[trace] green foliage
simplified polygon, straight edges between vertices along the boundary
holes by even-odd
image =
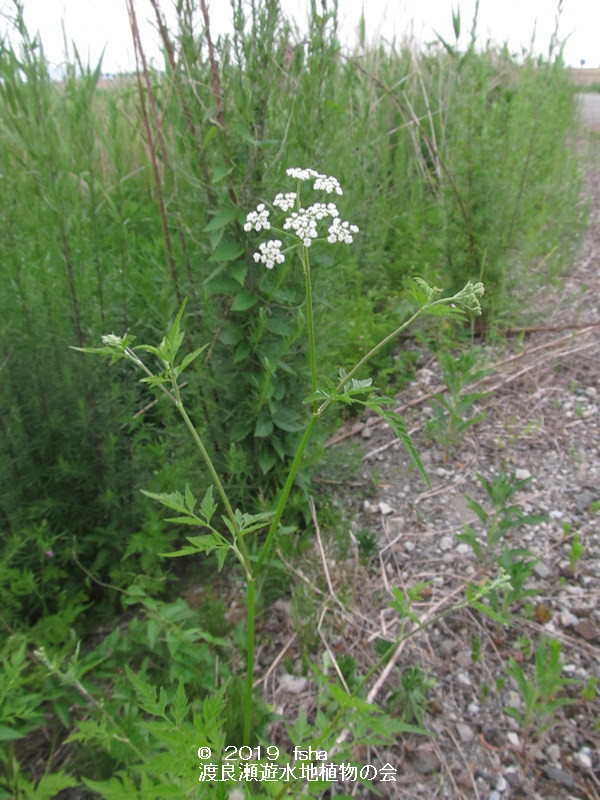
[[[489,564],[494,557],[498,545],[510,530],[528,524],[539,524],[545,521],[545,516],[524,513],[520,506],[510,503],[511,498],[528,484],[532,478],[519,480],[500,471],[497,477],[490,481],[478,473],[477,479],[486,493],[492,509],[487,510],[478,502],[466,494],[467,506],[476,514],[483,528],[483,538],[479,536],[471,525],[465,525],[463,533],[456,536],[458,540],[470,544],[478,560]]]
[[[387,701],[388,708],[392,714],[400,716],[403,721],[423,726],[425,713],[427,709],[427,693],[436,686],[436,680],[428,676],[418,665],[404,669],[400,677],[400,684],[391,693]]]
[[[521,727],[523,735],[523,753],[525,756],[527,743],[532,738],[536,738],[557,723],[556,712],[559,708],[577,701],[561,695],[562,690],[576,682],[572,679],[563,678],[561,658],[562,644],[555,640],[543,638],[536,647],[534,655],[533,673],[529,678],[526,671],[511,657],[506,673],[513,678],[521,696],[522,708],[506,707],[505,712],[515,719]]]
[[[467,430],[485,419],[485,412],[470,415],[473,405],[480,399],[486,396],[486,392],[465,392],[466,387],[480,380],[490,373],[491,369],[479,367],[480,353],[475,347],[457,354],[450,351],[441,350],[437,357],[442,370],[442,379],[446,387],[446,393],[436,395],[431,401],[433,416],[426,424],[425,432],[443,446],[447,457],[450,450],[458,446]]]
[[[498,559],[498,565],[510,579],[510,584],[498,590],[492,590],[488,595],[490,606],[499,617],[508,621],[510,611],[514,605],[520,603],[528,597],[538,594],[539,590],[525,588],[526,582],[532,575],[537,559],[526,559],[530,554],[527,550],[520,548],[511,548],[505,547]]]
[[[377,534],[364,530],[358,532],[356,536],[358,547],[358,554],[361,564],[366,566],[377,549]]]
[[[485,325],[515,313],[514,293],[537,288],[562,261],[576,232],[578,182],[573,148],[575,104],[560,61],[515,63],[505,50],[459,51],[460,14],[452,13],[457,42],[418,54],[410,46],[340,56],[336,4],[312,5],[309,35],[300,42],[277,0],[234,3],[234,31],[208,52],[191,3],[178,3],[173,31],[164,27],[159,5],[154,4],[165,57],[164,69],[100,87],[101,67],[86,67],[77,55],[60,83],[53,80],[40,42],[27,33],[21,3],[15,2],[14,38],[0,45],[0,170],[2,174],[0,259],[6,291],[0,294],[2,365],[0,432],[5,458],[0,466],[0,597],[8,630],[35,625],[32,634],[50,673],[44,685],[28,670],[23,642],[5,637],[0,729],[9,750],[1,755],[2,789],[8,797],[48,798],[75,784],[69,775],[47,772],[36,785],[21,773],[14,743],[42,724],[42,696],[65,727],[73,725],[75,693],[85,700],[86,713],[72,739],[88,748],[88,787],[108,798],[187,798],[197,775],[188,754],[202,742],[218,750],[229,736],[243,741],[261,734],[266,716],[252,693],[254,631],[218,629],[214,617],[162,598],[169,575],[162,555],[214,554],[222,570],[231,551],[245,570],[249,621],[255,618],[254,578],[273,566],[272,546],[305,519],[309,440],[314,422],[334,403],[374,410],[391,426],[428,480],[403,419],[377,397],[367,367],[380,378],[403,380],[406,362],[392,349],[412,308],[460,324],[478,312],[486,279]],[[289,164],[310,164],[336,174],[352,189],[346,212],[362,229],[355,250],[316,252],[312,258],[314,319],[301,268],[290,259],[272,272],[256,265],[242,224],[257,199],[269,202]],[[351,759],[351,741],[385,743],[414,728],[365,703],[354,663],[340,663],[350,694],[318,671],[319,697],[314,721],[299,720],[288,729],[294,742],[333,747],[344,725],[353,734],[338,756]],[[118,599],[137,610],[95,647],[67,658],[74,641],[117,608]],[[419,589],[394,595],[403,626],[420,623],[413,608]],[[246,684],[230,674],[240,648],[247,656]],[[72,346],[110,356],[106,365],[69,351]],[[468,601],[500,617],[474,587]],[[226,787],[198,787],[196,796],[225,797]],[[142,492],[176,515],[164,520],[142,496]],[[131,381],[131,361],[138,367],[147,358],[141,386]],[[327,363],[341,368],[337,385],[322,374]],[[203,530],[181,547],[180,536],[192,526]],[[197,450],[205,451],[208,475],[197,470]],[[310,340],[314,322],[321,335],[317,357]],[[442,299],[435,283],[456,295]],[[297,400],[312,390],[304,408]]]
[[[168,491],[184,486],[193,455],[164,400],[149,404],[129,381],[123,361],[109,368],[90,362],[83,366],[65,348],[94,346],[107,330],[121,336],[133,326],[142,341],[152,341],[188,296],[189,335],[209,346],[189,354],[185,372],[191,417],[205,421],[217,463],[240,500],[275,494],[296,451],[304,416],[290,413],[290,400],[304,390],[306,375],[301,271],[286,264],[278,270],[257,269],[241,224],[257,198],[270,201],[288,164],[311,163],[353,187],[346,212],[362,229],[354,250],[314,256],[316,323],[324,333],[319,358],[346,367],[375,343],[407,309],[399,294],[408,277],[420,276],[447,289],[484,277],[489,290],[484,305],[488,318],[514,313],[509,291],[546,280],[548,270],[563,259],[575,231],[577,184],[573,151],[569,149],[575,112],[572,90],[562,65],[528,58],[518,67],[505,50],[437,49],[418,54],[409,47],[367,50],[341,59],[334,6],[313,19],[307,40],[299,41],[276,0],[263,0],[252,7],[236,3],[234,35],[216,40],[214,63],[200,45],[198,23],[188,4],[179,4],[173,30],[159,26],[166,58],[163,71],[142,75],[143,99],[129,77],[101,87],[101,68],[68,63],[62,84],[53,81],[40,43],[28,34],[19,5],[15,10],[14,48],[6,41],[0,52],[0,166],[3,177],[0,253],[6,290],[0,302],[2,349],[7,355],[0,392],[3,450],[0,520],[9,540],[35,542],[41,525],[55,557],[51,569],[41,565],[38,546],[24,547],[17,561],[22,594],[12,596],[13,619],[34,619],[65,600],[55,588],[63,573],[65,596],[90,596],[89,578],[72,564],[72,536],[78,537],[78,560],[96,579],[123,586],[140,570],[158,578],[157,552],[169,550],[172,538],[144,506],[138,489]],[[372,361],[378,379],[404,380],[406,367],[387,346]]]

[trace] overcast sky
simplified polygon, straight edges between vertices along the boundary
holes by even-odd
[[[68,42],[75,42],[83,58],[95,65],[104,47],[103,72],[108,73],[133,70],[134,64],[125,0],[24,0],[25,18],[31,33],[40,32],[47,57],[54,65],[65,61],[63,22]],[[476,0],[339,0],[342,39],[349,45],[355,41],[361,12],[364,6],[369,39],[379,33],[387,38],[398,37],[411,33],[421,42],[433,41],[436,32],[453,41],[451,9],[460,6],[463,31],[468,31]],[[520,54],[522,47],[528,48],[535,35],[535,51],[546,53],[555,23],[559,0],[480,0],[478,31],[480,40],[491,39],[499,43],[507,41],[514,52]],[[565,57],[568,64],[578,67],[582,59],[588,67],[600,67],[600,0],[563,0],[558,35],[566,40]],[[160,62],[159,50],[151,45],[156,38],[150,24],[141,24],[153,17],[149,0],[136,0],[136,7],[147,50]],[[229,0],[209,0],[211,18],[215,33],[225,32],[229,29],[231,16]],[[283,7],[290,12],[302,27],[307,15],[308,0],[282,0]],[[0,0],[2,14],[12,14],[14,8],[11,0]],[[171,11],[174,0],[160,0],[165,12]],[[7,28],[3,19],[2,30]]]

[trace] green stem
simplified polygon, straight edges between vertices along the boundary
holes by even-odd
[[[259,575],[266,559],[270,551],[273,539],[275,535],[285,508],[289,494],[302,461],[304,452],[312,434],[315,425],[319,417],[319,414],[313,414],[304,433],[291,466],[284,486],[279,498],[275,513],[266,538],[259,553],[254,572],[255,576]]]
[[[306,296],[306,303],[308,330],[309,348],[309,357],[311,377],[311,392],[317,391],[316,350],[314,324],[310,267],[307,247],[301,247],[301,258],[305,278]],[[315,413],[317,405],[315,401],[313,404],[313,413]]]
[[[249,746],[251,743],[252,715],[254,703],[253,681],[254,675],[255,641],[256,590],[256,586],[254,577],[250,577],[247,582],[246,592],[247,614],[246,653],[246,678],[243,733],[243,744]]]
[[[223,485],[208,453],[193,423],[187,413],[181,400],[178,388],[175,383],[174,390],[176,397],[175,404],[204,460],[212,480],[217,489],[225,508],[228,517],[235,532],[234,536],[235,542],[242,556],[248,580],[252,580],[252,572],[250,558],[243,536],[240,531],[238,523],[231,505]]]
[[[416,312],[405,322],[382,340],[363,356],[344,378],[342,379],[336,387],[336,393],[341,392],[348,381],[381,349],[401,333],[405,329],[415,321],[424,311],[426,307],[423,307]],[[332,403],[332,399],[326,399],[318,409],[317,412],[320,416],[328,407]]]

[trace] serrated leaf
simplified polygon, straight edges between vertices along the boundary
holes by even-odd
[[[191,364],[209,345],[206,344],[191,353],[187,354],[182,360],[177,369],[178,375]]]
[[[79,781],[72,777],[61,771],[42,776],[34,790],[27,794],[28,800],[52,800],[61,792],[66,789],[79,786]]]
[[[166,507],[183,514],[188,515],[188,509],[186,508],[183,496],[179,492],[167,493],[154,493],[142,489],[141,492],[144,496],[157,501]]]
[[[430,488],[432,487],[431,482],[415,446],[410,436],[404,419],[398,414],[391,410],[383,409],[380,404],[380,401],[368,400],[364,404],[373,410],[388,423],[397,437],[402,443],[407,451],[413,462]]]
[[[205,520],[201,519],[196,516],[192,515],[185,515],[187,516],[171,517],[165,518],[165,521],[175,524],[182,524],[199,527],[209,527]]]
[[[196,503],[196,499],[190,489],[189,485],[186,484],[185,491],[185,502],[186,506],[189,510],[189,511],[193,513]]]
[[[218,507],[213,498],[213,487],[212,485],[208,487],[200,506],[200,513],[208,523]]]
[[[107,800],[138,800],[139,796],[137,788],[133,782],[125,776],[119,777],[115,776],[105,781],[97,781],[85,778],[82,779],[86,786],[87,786]]]
[[[195,555],[199,552],[198,548],[191,546],[186,546],[176,551],[172,551],[167,553],[159,553],[160,557],[166,558],[187,557],[185,556]]]

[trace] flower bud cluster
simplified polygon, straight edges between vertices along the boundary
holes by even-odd
[[[244,230],[248,232],[252,230],[259,232],[262,230],[268,230],[271,226],[269,219],[269,212],[265,207],[265,205],[261,203],[257,207],[256,211],[248,213],[244,226]]]
[[[253,257],[255,261],[264,263],[267,269],[272,269],[276,263],[281,265],[285,260],[285,255],[281,252],[282,242],[279,240],[271,240],[267,242],[259,245],[259,252],[255,252]]]

